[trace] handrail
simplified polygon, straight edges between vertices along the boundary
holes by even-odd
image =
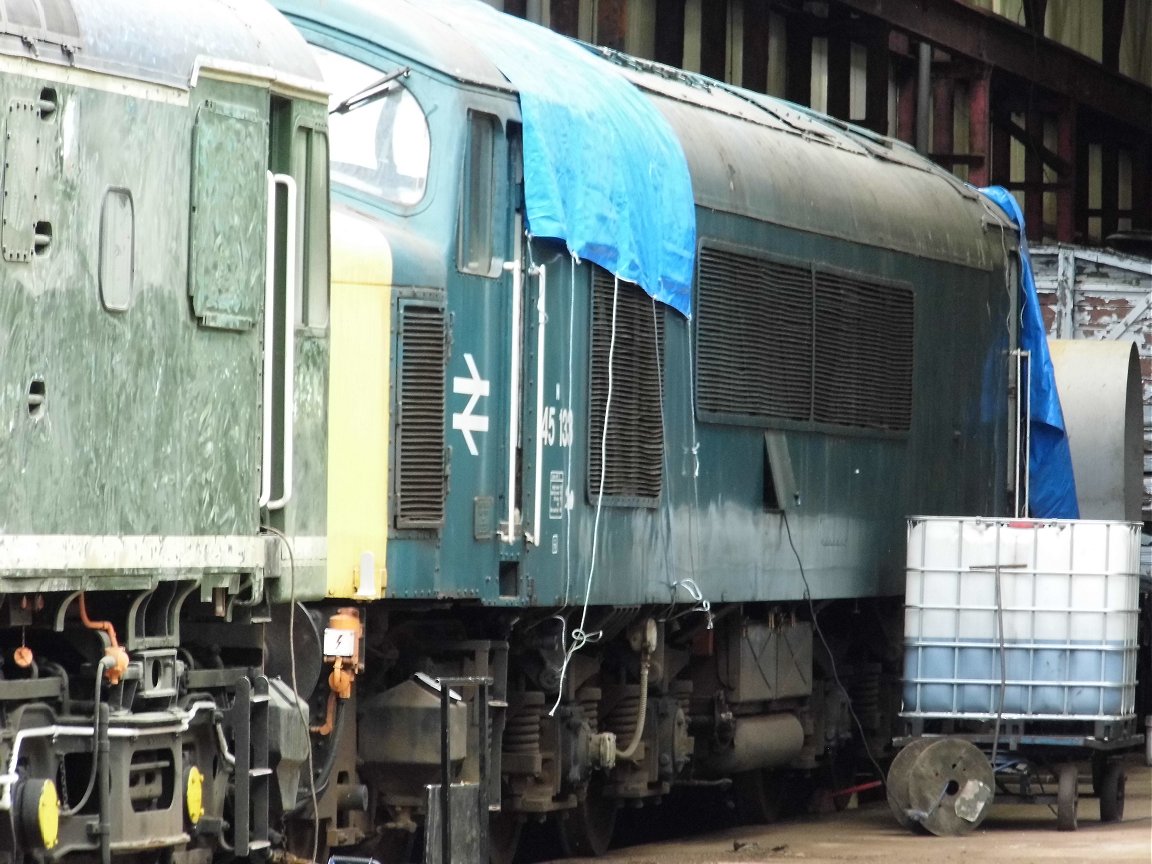
[[[275,288],[276,184],[272,171],[267,171],[267,190],[266,245],[263,366],[263,407],[261,474],[261,490],[258,506],[264,509],[271,497],[272,473],[272,417],[275,308]]]
[[[534,476],[534,515],[531,533],[526,537],[535,547],[542,543],[542,523],[541,519],[542,503],[542,484],[544,435],[544,395],[545,345],[547,317],[546,312],[546,296],[547,270],[546,265],[541,264],[533,268],[532,273],[538,277],[537,318],[536,423],[536,437]]]
[[[273,174],[272,179],[274,184],[283,185],[286,191],[286,224],[285,263],[284,340],[282,428],[283,441],[282,486],[280,498],[264,503],[268,510],[276,510],[284,508],[292,496],[293,486],[294,400],[295,332],[295,307],[297,258],[297,186],[294,178],[287,174]]]
[[[516,538],[516,505],[518,449],[521,376],[521,362],[523,269],[521,258],[521,227],[519,214],[517,213],[513,247],[513,259],[503,263],[503,270],[512,274],[510,358],[509,381],[509,427],[507,483],[507,514],[506,531],[502,539],[507,543],[513,543]]]

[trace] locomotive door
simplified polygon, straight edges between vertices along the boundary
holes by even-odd
[[[508,417],[507,461],[504,468],[503,511],[500,518],[502,544],[500,594],[525,599],[535,594],[535,581],[521,572],[521,565],[530,552],[541,544],[542,513],[546,508],[544,452],[549,434],[548,422],[551,417],[553,439],[556,421],[554,408],[546,404],[546,362],[549,345],[547,307],[548,267],[533,260],[533,242],[527,234],[524,213],[522,152],[519,125],[508,124],[509,187],[512,191],[509,259],[504,266],[508,275],[509,301],[507,309],[510,326],[507,363]]]
[[[572,319],[574,313],[571,268],[575,266],[563,247],[551,240],[537,241],[524,237],[521,264],[523,271],[523,385],[521,398],[522,438],[519,487],[522,505],[521,522],[527,563],[524,576],[526,592],[552,595],[557,585],[541,583],[541,578],[556,578],[561,551],[565,547],[571,464],[569,455],[573,437],[572,388],[573,384]]]
[[[328,219],[326,110],[321,104],[271,96],[269,163],[267,175],[267,246],[264,321],[263,417],[260,503],[272,525],[293,537],[306,559],[314,558],[313,552],[301,545],[325,535],[324,461],[314,457],[327,449],[323,401],[315,396],[324,392],[327,362],[328,294]]]

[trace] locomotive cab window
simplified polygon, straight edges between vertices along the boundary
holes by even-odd
[[[328,324],[329,304],[328,287],[329,265],[328,185],[328,139],[323,131],[302,126],[296,129],[294,148],[294,173],[299,184],[301,217],[298,221],[298,240],[299,276],[296,283],[296,324],[323,329]]]
[[[469,111],[467,152],[464,167],[458,237],[458,268],[462,271],[491,277],[500,274],[499,260],[493,253],[493,230],[495,179],[495,158],[497,133],[500,127],[497,117],[481,112]]]
[[[330,105],[331,167],[332,182],[392,204],[411,206],[423,200],[427,185],[430,159],[430,136],[427,118],[417,100],[401,82],[403,69],[381,70],[312,45],[313,53],[333,94]],[[394,73],[397,77],[384,81]]]
[[[292,271],[293,326],[321,330],[328,325],[329,226],[328,221],[328,140],[325,129],[328,116],[322,104],[273,96],[271,122],[271,168],[274,174],[290,174],[295,188],[295,210],[288,214],[286,190],[277,182],[277,231],[285,231],[290,222],[294,227],[294,259]],[[280,254],[287,254],[286,237],[280,235],[276,242],[285,247]]]

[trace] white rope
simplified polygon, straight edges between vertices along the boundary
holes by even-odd
[[[597,559],[599,532],[606,476],[606,452],[608,429],[614,382],[614,355],[615,351],[619,278],[614,279],[608,373],[608,385],[600,443],[601,465],[594,521],[590,565],[580,623],[571,633],[572,643],[566,653],[559,677],[557,698],[548,715],[553,717],[562,700],[567,669],[573,655],[587,644],[598,642],[603,635],[600,630],[589,634],[585,629]]]
[[[672,504],[668,491],[671,486],[670,450],[668,446],[663,383],[662,355],[658,327],[658,311],[656,299],[652,298],[654,354],[656,359],[661,431],[661,461],[663,492],[660,510],[663,518],[660,522],[659,527],[663,534],[661,538],[664,558],[665,573],[674,573],[672,544],[673,524]]]
[[[686,325],[688,341],[688,354],[687,358],[688,368],[689,396],[690,396],[688,410],[692,443],[690,448],[693,464],[693,496],[694,506],[689,515],[689,557],[692,576],[697,575],[696,559],[697,555],[696,520],[700,512],[699,495],[699,452],[700,446],[697,436],[695,409],[694,369],[693,364],[695,354],[693,342],[693,326],[690,318]]]
[[[671,621],[693,613],[701,613],[705,615],[707,620],[706,629],[710,630],[714,629],[714,617],[711,612],[711,603],[703,595],[702,591],[694,579],[686,578],[672,584],[672,601],[674,605],[678,588],[684,588],[696,605],[662,620]]]

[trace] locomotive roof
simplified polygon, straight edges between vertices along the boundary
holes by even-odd
[[[1014,234],[1012,224],[973,189],[904,144],[782,100],[606,49],[594,49],[652,98],[675,130],[689,163],[695,200],[699,206],[759,219],[814,233],[974,267],[990,267],[1002,244],[984,236],[989,224]],[[356,22],[355,33],[417,64],[481,87],[516,92],[496,66],[482,39],[470,39],[412,0],[392,0],[385,4],[354,0],[276,0],[281,10],[341,30]]]
[[[469,39],[412,0],[389,0],[383,3],[363,0],[271,0],[284,14],[347,32],[350,24],[357,28],[351,33],[370,43],[377,44],[417,64],[443,73],[460,81],[477,84],[485,88],[515,92],[513,87],[475,39]]]
[[[988,223],[1015,234],[1013,225],[977,191],[904,144],[786,101],[605,49],[597,49],[602,56],[618,65],[636,86],[649,93],[676,130],[690,166],[697,205],[832,237],[976,267],[990,267],[989,250],[1001,248],[1001,240],[988,241],[984,235]]]
[[[0,0],[0,54],[56,63],[70,67],[186,89],[201,67],[222,67],[260,77],[266,69],[275,73],[269,76],[297,89],[319,91],[321,78],[309,51],[293,27],[263,0],[200,0],[194,3],[147,2],[135,0]]]

